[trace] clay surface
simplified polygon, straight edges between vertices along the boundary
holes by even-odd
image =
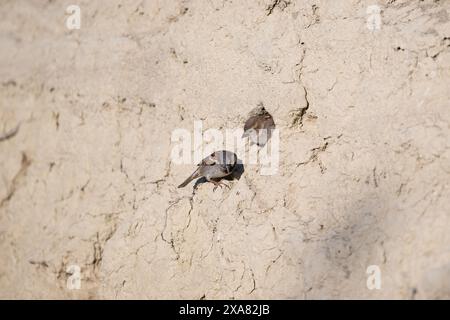
[[[411,299],[450,298],[450,1],[291,0],[93,1],[80,1],[81,29],[69,30],[66,25],[68,1],[1,1],[0,6],[0,250],[0,298],[187,299],[261,299],[388,298]],[[247,165],[240,179],[228,183],[231,190],[203,183],[192,197],[192,184],[182,189],[176,188],[195,168],[195,164],[177,165],[171,162],[172,132],[179,127],[192,131],[195,121],[202,120],[203,128],[242,128],[247,113],[261,102],[273,116],[280,133],[280,163],[277,175],[262,176],[257,165]],[[381,29],[369,29],[367,7],[376,4],[380,6]],[[368,290],[368,266],[380,268],[381,289]],[[80,272],[80,290],[69,287],[76,266]]]

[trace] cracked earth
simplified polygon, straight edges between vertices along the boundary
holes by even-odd
[[[383,298],[450,298],[450,0],[381,0],[381,30],[371,31],[366,26],[367,10],[372,1],[278,0],[238,1],[215,0],[169,1],[112,1],[107,4],[81,0],[82,29],[69,31],[65,26],[67,1],[2,1],[0,8],[0,298],[118,298],[260,299]],[[178,127],[192,131],[195,120],[203,120],[203,128],[242,128],[247,113],[262,101],[280,129],[280,166],[277,175],[261,176],[256,165],[247,165],[240,179],[228,182],[230,189],[201,184],[193,194],[191,184],[182,190],[175,187],[193,171],[195,166],[170,163],[171,132]],[[381,290],[368,290],[366,268],[372,264],[381,268]],[[71,291],[67,286],[73,264],[81,268],[81,289]]]

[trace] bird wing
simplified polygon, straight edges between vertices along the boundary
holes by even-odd
[[[270,114],[269,114],[265,116],[264,128],[270,129],[271,128],[275,128],[275,124],[273,118]]]
[[[259,121],[258,122],[259,118],[258,116],[252,116],[245,122],[244,129],[244,133],[249,130],[252,129],[256,129],[257,126]]]
[[[197,166],[208,166],[216,164],[217,162],[215,158],[215,154],[214,153],[210,155],[209,156],[204,158]]]

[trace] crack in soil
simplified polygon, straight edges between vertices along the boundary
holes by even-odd
[[[2,208],[13,196],[17,188],[17,185],[21,178],[26,175],[27,170],[30,165],[31,165],[31,161],[24,152],[22,154],[21,167],[12,180],[10,185],[9,190],[5,198],[3,198],[0,202],[0,208]]]

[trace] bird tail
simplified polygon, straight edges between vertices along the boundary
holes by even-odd
[[[199,170],[198,168],[194,173],[190,176],[182,183],[178,186],[178,188],[182,188],[186,186],[188,184],[193,180],[199,177],[200,177]]]

